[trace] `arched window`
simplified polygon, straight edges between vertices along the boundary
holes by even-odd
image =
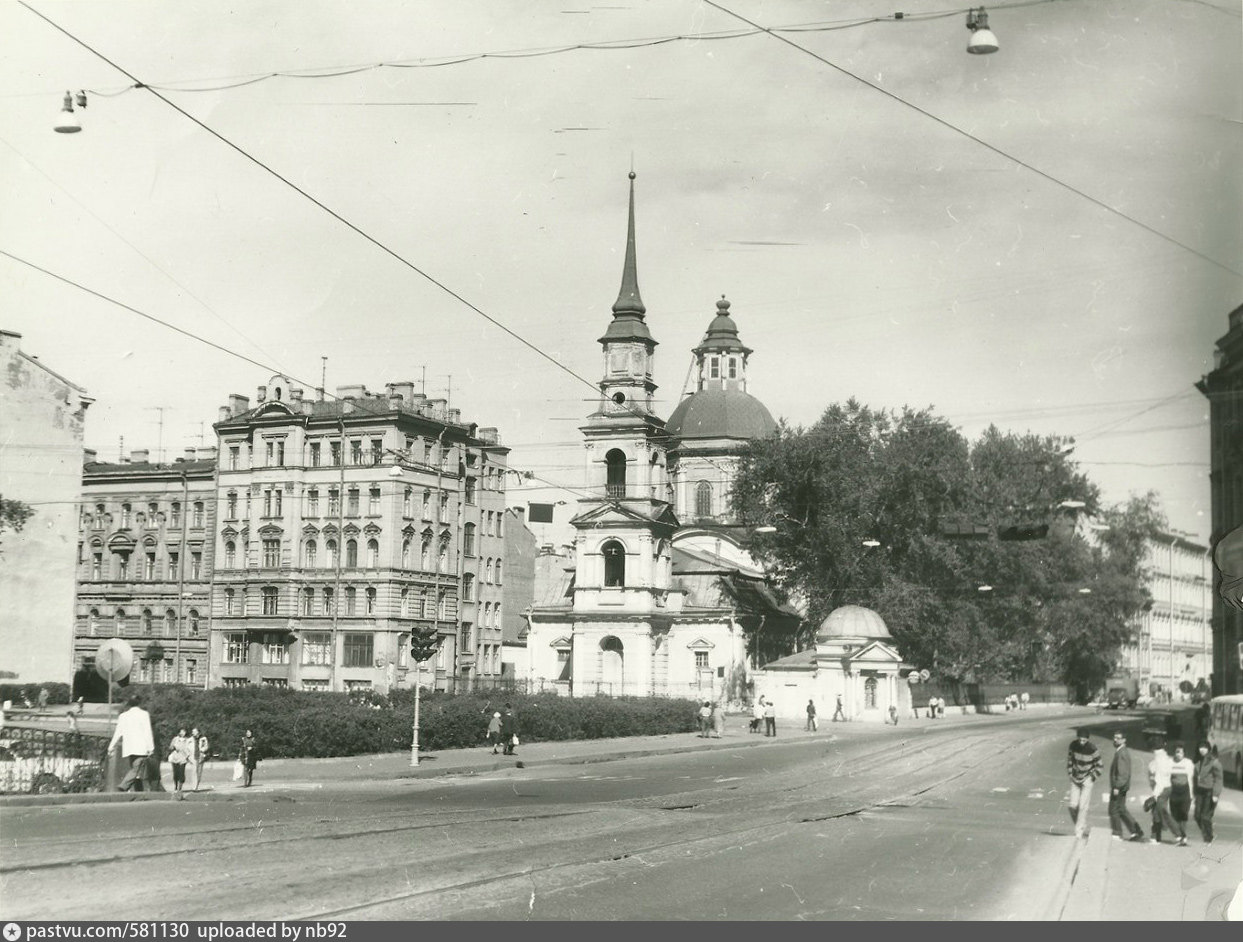
[[[406,487],[403,493],[403,516],[407,518],[412,517],[412,488]]]
[[[448,571],[448,565],[449,547],[450,541],[449,534],[446,532],[441,535],[438,553],[438,571],[444,573]]]
[[[338,548],[338,542],[334,539],[328,539],[325,544],[326,554],[326,563],[328,567],[335,569],[338,564],[339,553]]]
[[[864,709],[873,710],[877,709],[878,689],[879,684],[877,678],[873,677],[866,678],[864,686]]]
[[[710,483],[706,481],[701,481],[696,485],[695,506],[695,515],[698,517],[710,517],[713,515],[712,498],[712,488]]]
[[[151,635],[153,631],[152,613],[150,609],[143,609],[140,618],[141,630],[144,635]]]
[[[430,557],[431,551],[432,535],[430,530],[423,531],[421,542],[420,567],[424,570],[430,569]]]
[[[124,629],[125,617],[125,613],[123,609],[119,608],[115,610],[114,617],[114,636],[120,636]]]
[[[501,603],[494,603],[492,614],[492,621],[491,625],[494,629],[497,627],[501,617]]]
[[[431,490],[425,489],[422,493],[422,498],[421,502],[422,506],[422,517],[425,521],[430,519],[430,508]]]
[[[401,565],[403,569],[410,569],[411,540],[407,538],[402,541],[401,560]]]
[[[419,617],[426,618],[432,617],[431,600],[430,591],[427,589],[421,589],[420,596]]]
[[[200,623],[198,609],[190,609],[187,618],[187,626],[188,632],[191,637],[197,637],[199,633]]]
[[[308,539],[305,544],[304,559],[304,565],[308,568],[314,568],[317,564],[317,541],[314,539]]]
[[[94,635],[98,633],[100,622],[100,613],[98,609],[92,608],[89,614],[89,630],[91,635]]]
[[[619,587],[625,585],[625,550],[621,543],[613,540],[604,544],[602,548],[602,554],[604,558],[604,583],[606,587]]]
[[[402,587],[400,594],[400,617],[409,617],[409,587]]]
[[[491,614],[491,602],[486,602],[482,604],[480,620],[479,621],[480,627],[485,628],[489,627]]]
[[[489,584],[493,584],[493,559],[489,557],[486,561],[484,568],[484,581]]]
[[[438,615],[440,619],[446,619],[448,612],[448,600],[446,592],[443,589],[438,591]]]
[[[464,601],[473,601],[475,589],[475,576],[469,573],[463,574],[462,592]]]
[[[365,615],[373,615],[376,613],[377,591],[374,587],[370,587],[365,590]]]
[[[231,588],[224,589],[224,616],[233,616],[235,613],[235,590]]]
[[[502,561],[499,557],[495,563],[495,584],[500,585],[502,582]]]
[[[369,568],[378,568],[378,562],[379,546],[378,541],[374,539],[370,539],[367,544],[367,564]]]
[[[612,449],[605,455],[606,467],[606,495],[611,498],[624,498],[626,494],[626,455],[619,449]]]
[[[345,566],[348,568],[355,568],[358,564],[358,546],[357,541],[353,539],[349,539],[346,543],[346,557]]]

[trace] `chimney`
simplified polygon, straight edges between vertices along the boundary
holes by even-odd
[[[404,402],[410,402],[414,395],[414,383],[409,381],[404,382],[386,383],[386,389],[387,393],[390,398],[396,396],[400,397]]]
[[[148,463],[149,455],[149,449],[136,449],[131,451],[131,462],[136,464],[141,463]]]
[[[84,449],[84,463],[95,463],[97,460],[97,451],[94,449]]]
[[[304,390],[301,388],[291,388],[289,392],[291,402],[301,402],[304,398]]]
[[[226,405],[219,408],[218,415],[218,422],[223,422],[228,420],[231,416],[230,406]]]
[[[445,408],[447,404],[447,400],[443,399],[427,399],[427,405],[431,414],[439,418],[443,416]]]
[[[236,416],[248,410],[249,408],[249,398],[238,394],[231,394],[229,397],[229,407],[231,416]]]
[[[198,460],[215,460],[217,456],[217,450],[216,446],[206,446],[198,448],[197,453]]]
[[[461,424],[461,409],[448,409],[448,417],[449,421],[455,424]]]
[[[388,398],[390,407],[394,409],[400,409],[403,404],[403,397],[399,394],[390,394]]]
[[[264,402],[266,398],[267,388],[264,384],[257,387],[257,395],[256,400],[257,404]]]
[[[336,393],[336,397],[343,400],[348,399],[363,399],[367,397],[367,391],[365,385],[361,384],[354,384],[356,385],[338,386]]]
[[[184,457],[186,461],[192,461],[196,460],[196,447],[185,447]]]

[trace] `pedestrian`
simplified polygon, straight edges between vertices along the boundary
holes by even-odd
[[[753,704],[749,732],[753,733],[760,732],[764,718],[764,697],[761,695]]]
[[[193,744],[192,759],[190,770],[193,776],[191,790],[197,792],[201,783],[203,767],[209,755],[210,742],[207,736],[201,734],[199,728],[195,727],[191,729],[191,739]]]
[[[707,738],[709,734],[711,726],[711,719],[712,709],[710,701],[704,700],[698,710],[699,738]]]
[[[1006,695],[1003,700],[1005,709],[1006,712],[1010,712],[1012,708],[1010,695]]]
[[[492,747],[492,754],[497,754],[498,748],[501,744],[501,735],[502,715],[498,710],[492,713],[487,728],[487,741]]]
[[[817,727],[816,708],[813,699],[809,699],[806,708],[807,717],[805,727],[805,731],[817,731]]]
[[[1128,791],[1131,783],[1132,767],[1132,760],[1124,732],[1120,730],[1112,734],[1115,751],[1110,768],[1110,783],[1109,818],[1114,838],[1120,840],[1144,841],[1144,833],[1130,813],[1126,804]]]
[[[510,704],[505,703],[502,712],[501,725],[502,755],[514,755],[518,737],[518,729],[516,717]]]
[[[938,701],[935,695],[929,697],[928,704],[928,718],[931,719],[936,718]]]
[[[186,728],[182,727],[170,742],[170,749],[168,760],[172,769],[174,792],[178,799],[182,799],[182,792],[186,782],[186,768],[193,760],[194,742],[188,734]]]
[[[39,713],[45,712],[48,705],[49,697],[49,692],[46,687],[42,687],[38,694],[38,709]]]
[[[765,704],[764,708],[765,736],[776,737],[776,713],[774,701],[769,700]]]
[[[890,704],[888,708],[889,719],[893,726],[897,727],[899,717],[896,705]]]
[[[116,727],[109,745],[109,752],[119,743],[122,757],[129,767],[117,788],[121,791],[142,791],[148,776],[148,762],[155,748],[150,716],[142,707],[142,695],[137,691],[132,691],[128,699],[128,708],[118,716]]]
[[[242,740],[239,752],[238,761],[242,763],[243,773],[243,787],[251,787],[253,780],[253,775],[258,762],[258,743],[251,730],[247,729]]]
[[[843,697],[841,693],[837,693],[835,700],[835,711],[832,718],[832,722],[837,722],[840,716],[842,722],[847,721],[843,706]]]
[[[1197,748],[1199,757],[1196,762],[1194,783],[1195,787],[1195,819],[1205,844],[1212,844],[1214,839],[1213,826],[1213,816],[1223,788],[1224,772],[1220,760],[1213,754],[1210,744],[1206,741],[1201,741]]]
[[[725,727],[725,715],[723,707],[718,701],[711,704],[710,724],[713,738],[721,738]]]
[[[1068,802],[1068,809],[1075,828],[1075,837],[1086,838],[1088,830],[1087,822],[1094,783],[1104,769],[1099,749],[1091,742],[1089,730],[1081,727],[1069,746],[1067,760],[1067,771],[1071,784]]]
[[[1192,790],[1195,779],[1195,765],[1186,755],[1182,743],[1173,743],[1173,761],[1170,767],[1170,788],[1169,811],[1175,825],[1173,830],[1177,837],[1177,846],[1187,846],[1186,823],[1189,819],[1192,803]]]
[[[1164,741],[1159,741],[1153,744],[1153,758],[1148,767],[1149,781],[1153,796],[1145,804],[1145,808],[1151,811],[1152,816],[1150,842],[1161,843],[1161,837],[1164,829],[1176,834],[1176,825],[1170,814],[1169,802],[1171,793],[1170,772],[1172,761],[1166,751]]]
[[[1030,699],[1030,695],[1028,691],[1023,691],[1020,695],[1019,702],[1020,710],[1026,711]]]
[[[937,718],[944,718],[945,714],[945,700],[943,696],[937,697]]]

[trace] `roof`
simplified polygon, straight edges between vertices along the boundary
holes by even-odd
[[[777,426],[768,410],[758,399],[741,390],[704,389],[695,393],[678,404],[666,423],[666,428],[670,435],[682,439],[702,439],[725,438],[752,440],[766,438],[776,431]]]
[[[817,667],[816,652],[812,650],[806,650],[765,663],[761,669],[765,671],[772,671],[791,670],[803,671]]]
[[[717,303],[717,313],[711,322],[699,346],[693,351],[697,354],[712,352],[739,352],[745,354],[753,352],[741,342],[736,323],[729,314],[730,302],[723,296]]]
[[[83,471],[85,476],[108,474],[180,475],[183,471],[189,474],[209,474],[214,471],[217,462],[215,458],[178,461],[173,463],[135,462],[88,462],[84,464]]]
[[[822,623],[816,635],[817,642],[824,640],[845,639],[888,639],[892,638],[882,618],[875,612],[862,606],[846,605],[834,610]]]

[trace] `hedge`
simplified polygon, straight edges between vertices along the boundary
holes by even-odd
[[[23,706],[23,695],[28,699],[32,705],[37,706],[40,689],[47,689],[49,696],[48,705],[65,705],[70,703],[70,689],[68,684],[57,682],[46,682],[44,683],[0,683],[0,702],[8,700],[16,706]]]
[[[261,757],[330,757],[408,750],[412,737],[413,693],[405,690],[388,697],[322,693],[253,686],[232,689],[154,688],[143,690],[144,706],[151,713],[158,747],[163,751],[179,728],[197,728],[210,739],[212,752],[228,759],[235,755],[245,730],[250,729],[259,741]],[[553,694],[496,696],[434,693],[421,698],[420,746],[430,751],[482,745],[490,715],[511,703],[523,742],[591,739],[690,732],[696,728],[696,701],[648,698],[564,698]]]

